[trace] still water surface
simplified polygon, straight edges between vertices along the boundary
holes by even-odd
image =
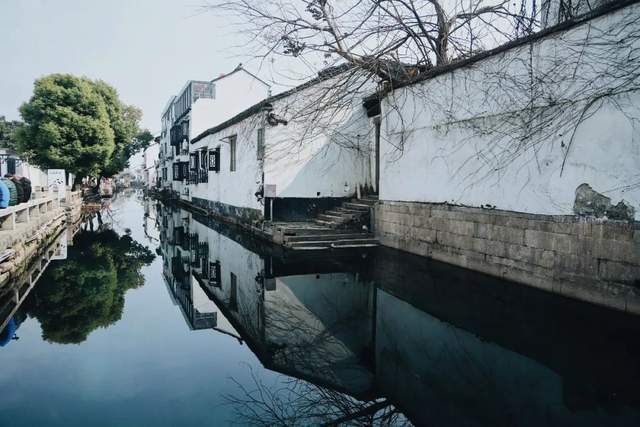
[[[0,340],[1,426],[131,426],[320,425],[331,423],[350,425],[428,425],[441,426],[640,425],[640,319],[386,249],[344,254],[287,254],[232,229],[174,207],[160,205],[133,193],[116,197],[111,205],[78,232],[64,260],[53,261],[15,314]]]

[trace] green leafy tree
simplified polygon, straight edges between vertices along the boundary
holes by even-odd
[[[114,131],[111,127],[108,111],[103,99],[95,89],[95,85],[91,80],[64,74],[53,74],[37,80],[34,85],[34,94],[30,100],[19,108],[26,125],[18,133],[18,148],[31,162],[44,168],[62,168],[79,176],[95,176],[107,165],[115,149]]]
[[[0,148],[4,148],[9,149],[15,151],[17,150],[17,145],[16,134],[18,130],[24,124],[19,121],[7,121],[4,116],[0,116]]]
[[[120,236],[111,229],[99,231],[81,231],[74,240],[74,245],[69,247],[68,259],[61,263],[55,263],[50,266],[32,292],[25,305],[28,314],[38,319],[42,328],[43,338],[47,341],[66,344],[84,342],[91,332],[100,327],[107,327],[118,321],[121,317],[124,306],[124,296],[127,290],[140,287],[144,284],[144,278],[140,271],[141,267],[152,262],[155,256],[148,248],[135,241],[128,235]]]
[[[86,176],[99,177],[103,176],[111,177],[126,167],[130,156],[148,144],[152,137],[150,133],[139,128],[139,123],[142,116],[141,110],[134,106],[124,104],[113,87],[101,80],[94,81],[87,78],[63,74],[54,74],[35,80],[33,97],[19,109],[26,124],[17,134],[19,151],[33,163],[44,168],[61,168],[74,173],[80,178]]]
[[[105,103],[109,117],[110,123],[114,133],[115,149],[108,163],[100,172],[100,176],[109,177],[113,176],[127,167],[129,158],[139,150],[147,147],[154,136],[147,130],[142,131],[139,127],[139,123],[142,117],[142,111],[137,107],[125,104],[120,101],[116,90],[111,86],[100,80],[93,83],[96,91],[101,96]]]

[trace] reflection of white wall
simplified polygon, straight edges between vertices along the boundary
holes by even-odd
[[[217,309],[215,305],[204,292],[195,278],[191,275],[191,296],[194,308],[201,314],[209,313],[213,313],[217,311]]]
[[[248,250],[233,240],[196,221],[190,220],[190,231],[197,233],[200,243],[207,242],[209,249],[209,262],[220,261],[221,287],[208,286],[208,290],[218,298],[239,322],[245,326],[248,333],[256,339],[260,339],[259,332],[261,323],[260,308],[262,304],[261,299],[260,287],[255,278],[261,273],[264,267],[264,261],[256,254]],[[235,310],[232,303],[231,272],[236,276],[236,292],[237,304]],[[219,323],[219,327],[224,327],[224,323]],[[223,317],[219,314],[218,318]]]
[[[372,374],[365,367],[360,357],[371,343],[372,338],[371,321],[371,286],[357,282],[355,275],[345,273],[315,274],[282,277],[276,279],[276,289],[265,293],[265,339],[270,347],[278,349],[273,360],[279,368],[322,380],[342,389],[347,390],[355,394],[369,391],[372,384]]]
[[[640,219],[640,145],[640,128],[629,117],[640,118],[640,95],[637,91],[602,100],[602,108],[588,111],[583,123],[579,125],[563,171],[560,175],[570,135],[564,128],[553,133],[534,149],[524,150],[521,156],[500,168],[494,161],[495,156],[516,149],[517,142],[489,149],[497,135],[479,134],[474,126],[489,130],[504,123],[506,111],[526,111],[527,96],[508,84],[495,81],[497,75],[528,78],[529,53],[533,59],[534,77],[548,82],[539,99],[540,105],[545,105],[547,97],[582,96],[581,85],[614,89],[619,83],[608,68],[609,61],[617,61],[626,55],[626,50],[611,50],[599,45],[598,34],[609,29],[620,30],[619,37],[639,28],[640,5],[634,4],[569,30],[479,61],[471,66],[445,73],[420,83],[397,90],[383,102],[383,119],[380,198],[385,200],[453,203],[476,206],[491,204],[500,209],[545,214],[571,214],[576,190],[581,183],[588,183],[597,191],[606,193],[616,203],[623,198],[636,208],[636,219]],[[552,75],[548,70],[568,60],[568,47],[584,45],[586,61],[579,67],[567,67],[566,74]],[[568,107],[579,111],[586,106],[584,102]],[[640,41],[636,37],[633,42],[636,50],[640,48]],[[578,82],[567,73],[576,73]],[[581,48],[570,55],[581,55]],[[590,43],[584,44],[589,31]],[[591,59],[602,57],[601,63]]]

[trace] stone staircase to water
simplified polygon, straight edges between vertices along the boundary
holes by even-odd
[[[371,211],[378,198],[371,196],[360,199],[353,199],[321,214],[310,224],[302,224],[285,226],[283,230],[283,242],[285,247],[295,250],[319,250],[334,249],[367,248],[378,246],[378,242],[370,231],[370,223]]]

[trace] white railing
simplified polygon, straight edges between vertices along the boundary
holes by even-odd
[[[50,196],[48,197],[39,197],[33,198],[27,202],[23,203],[0,210],[0,231],[15,230],[18,224],[27,224],[32,220],[34,220],[46,213],[58,208],[61,202],[55,197]]]

